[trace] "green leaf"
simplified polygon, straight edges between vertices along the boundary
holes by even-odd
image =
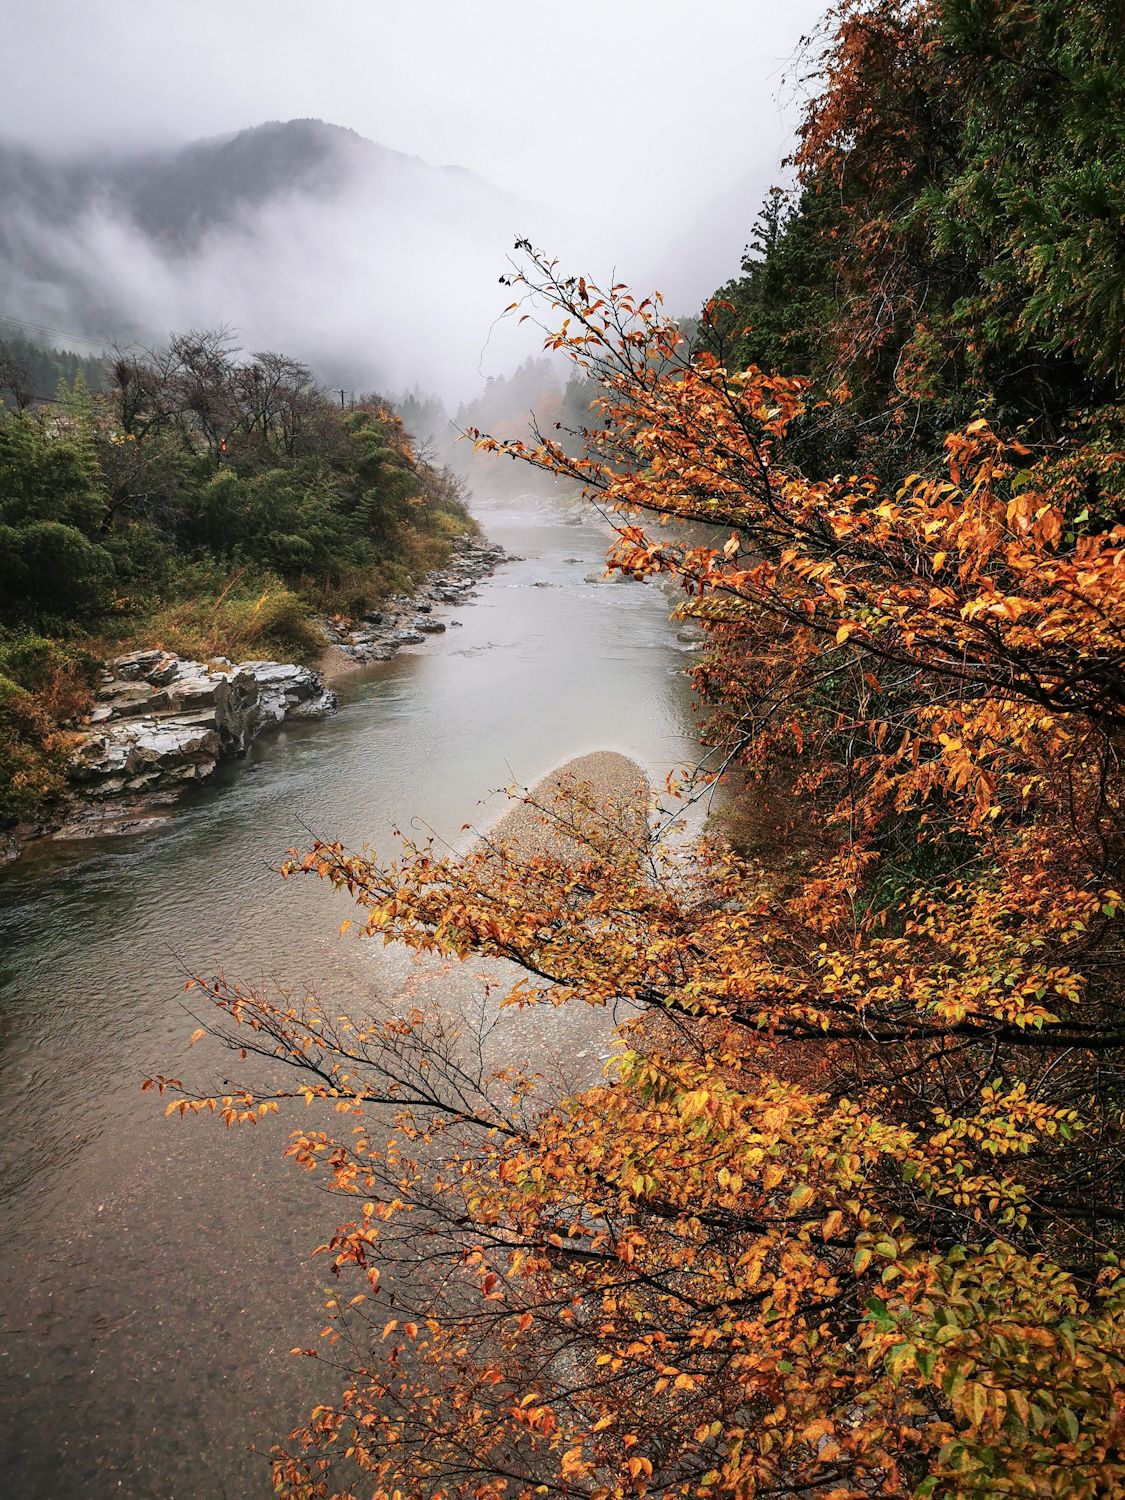
[[[903,1369],[915,1360],[916,1352],[915,1345],[908,1343],[904,1343],[893,1346],[885,1355],[885,1362],[888,1372],[893,1380],[897,1381]]]
[[[966,1377],[961,1371],[950,1370],[942,1378],[942,1387],[950,1401],[955,1401],[963,1389],[966,1383]]]
[[[811,1201],[814,1195],[814,1190],[809,1184],[804,1183],[797,1186],[790,1195],[788,1207],[790,1212],[799,1209]]]

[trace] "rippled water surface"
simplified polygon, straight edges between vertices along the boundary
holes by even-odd
[[[462,824],[490,822],[505,804],[487,793],[514,781],[529,784],[567,757],[603,747],[631,754],[657,779],[696,755],[683,655],[656,587],[585,579],[600,570],[605,537],[552,501],[525,500],[480,508],[487,535],[521,556],[482,584],[479,599],[452,614],[462,625],[347,684],[342,713],[320,725],[292,726],[228,768],[157,833],[29,859],[0,880],[0,1108],[3,1112],[2,1231],[6,1263],[2,1334],[5,1495],[33,1497],[252,1497],[271,1493],[266,1466],[247,1446],[269,1447],[326,1388],[315,1364],[288,1357],[289,1347],[315,1342],[323,1267],[308,1253],[334,1212],[303,1174],[281,1161],[285,1122],[229,1133],[211,1121],[169,1122],[139,1084],[150,1072],[184,1073],[193,1021],[183,1005],[182,966],[336,995],[353,1005],[380,986],[380,967],[371,947],[338,936],[341,902],[317,881],[281,881],[270,867],[309,830],[386,848],[396,825],[460,839]]]

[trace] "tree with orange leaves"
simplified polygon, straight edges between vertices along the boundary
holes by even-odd
[[[520,966],[507,1003],[636,1007],[605,1082],[560,1101],[517,1070],[492,1070],[448,1021],[423,1009],[380,1021],[203,983],[228,1045],[277,1064],[279,1083],[215,1096],[162,1077],[170,1112],[216,1111],[238,1124],[304,1100],[312,1112],[288,1147],[294,1161],[325,1176],[349,1207],[321,1248],[340,1280],[325,1333],[344,1385],[274,1456],[275,1483],[288,1496],[821,1496],[1108,1496],[1124,1485],[1125,1283],[1122,1273],[1121,734],[1125,703],[1125,528],[1083,529],[1064,458],[1005,441],[981,422],[948,438],[945,473],[908,475],[892,490],[864,477],[809,478],[787,462],[786,438],[806,399],[805,385],[690,349],[656,302],[568,277],[525,245],[514,307],[550,305],[549,348],[565,351],[602,391],[578,455],[568,434],[540,433],[528,444],[475,434],[478,448],[510,454],[579,483],[616,521],[611,567],[675,578],[710,644],[697,674],[721,765],[784,766],[818,827],[818,851],[800,871],[714,843],[675,853],[611,815],[581,785],[539,814],[566,832],[565,853],[484,842],[459,859],[409,844],[396,864],[320,842],[285,866],[350,891],[368,936],[455,958],[482,953]]]

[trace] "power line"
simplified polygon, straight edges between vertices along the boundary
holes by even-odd
[[[42,405],[68,407],[74,399],[70,397],[60,398],[56,390],[56,395],[50,396],[43,395],[37,392],[29,392],[25,393],[30,401]],[[95,396],[105,393],[97,391],[89,393]],[[0,397],[0,408],[5,406],[2,397]]]
[[[0,313],[0,321],[35,332],[73,341],[81,342],[103,353],[108,353],[112,342],[105,335],[95,338],[73,331],[61,330],[2,313]]]

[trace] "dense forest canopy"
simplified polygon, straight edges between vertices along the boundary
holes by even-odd
[[[935,457],[948,430],[979,416],[1039,440],[1072,441],[1094,453],[1117,444],[1125,357],[1125,81],[1121,66],[1121,15],[1116,5],[955,0],[918,4],[885,2],[837,6],[818,65],[819,91],[806,115],[794,160],[798,184],[771,195],[758,220],[741,277],[729,283],[709,342],[733,368],[749,363],[809,379],[832,407],[811,410],[799,428],[810,462],[894,472]]]
[[[49,405],[9,414],[0,423],[0,478],[5,536],[3,609],[10,620],[90,620],[121,613],[174,588],[182,569],[200,562],[270,571],[287,584],[345,595],[352,588],[359,608],[378,587],[377,569],[396,560],[415,532],[453,530],[465,521],[451,476],[437,476],[417,465],[401,423],[388,407],[372,401],[342,409],[317,388],[307,367],[285,356],[266,352],[239,358],[222,330],[184,335],[153,354],[120,356],[112,363],[110,391],[96,396],[80,380]]]
[[[56,399],[61,382],[70,386],[80,375],[89,391],[100,391],[108,381],[109,363],[107,355],[95,353],[80,354],[68,349],[60,349],[43,342],[46,330],[34,337],[0,322],[0,400],[6,407],[21,410]]]
[[[0,412],[0,768],[5,774],[0,821],[32,817],[62,793],[62,756],[51,727],[78,711],[98,658],[115,644],[138,640],[206,658],[220,653],[315,658],[324,642],[309,622],[315,609],[355,616],[445,559],[452,539],[472,527],[456,477],[417,458],[400,419],[377,398],[342,408],[318,387],[307,367],[270,351],[243,356],[222,329],[183,334],[158,351],[118,355],[100,370],[106,389],[92,392],[80,364],[52,401],[18,402]],[[23,368],[35,371],[35,351],[22,350]]]

